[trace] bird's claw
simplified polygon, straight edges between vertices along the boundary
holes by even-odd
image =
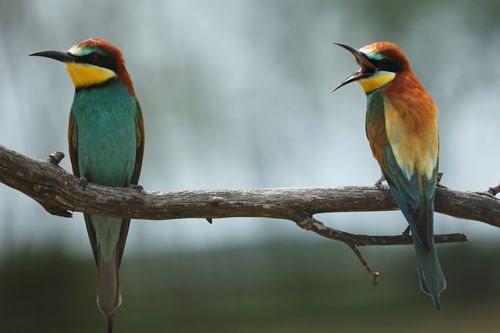
[[[210,224],[214,223],[213,222],[213,219],[211,218],[206,218],[207,222]]]
[[[84,190],[88,184],[88,179],[86,177],[82,176],[79,179],[79,185],[83,187]]]
[[[410,231],[411,231],[409,224],[404,231],[402,233],[403,236],[408,236],[410,235]]]
[[[144,190],[143,186],[138,184],[129,184],[128,187],[132,189],[137,190],[139,192],[143,192]]]
[[[441,171],[440,170],[437,174],[436,179],[436,187],[438,187],[446,189],[447,187],[441,184],[440,181],[441,181],[443,176],[443,172]]]
[[[378,188],[378,189],[382,189],[385,187],[382,184],[382,183],[387,180],[386,179],[384,175],[383,173],[380,178],[375,182],[374,186]]]

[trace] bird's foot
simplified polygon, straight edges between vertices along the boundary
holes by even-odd
[[[387,180],[386,179],[384,175],[385,174],[382,174],[379,179],[375,182],[374,186],[378,188],[378,189],[382,189],[385,187],[382,184],[382,183]]]
[[[410,231],[411,231],[409,224],[407,227],[402,233],[403,236],[408,236],[410,235]]]
[[[129,184],[128,187],[132,189],[137,190],[139,192],[143,192],[144,190],[143,186],[138,184]]]
[[[206,218],[207,222],[210,224],[214,223],[213,222],[213,220],[210,216],[209,218]]]
[[[59,166],[59,164],[61,161],[65,156],[63,152],[57,151],[52,153],[51,153],[47,159],[46,158],[46,162],[54,165]]]
[[[84,190],[88,184],[88,182],[89,182],[87,178],[83,176],[82,175],[79,179],[79,185],[83,187]]]
[[[447,187],[441,184],[440,181],[441,181],[443,176],[443,172],[440,171],[437,173],[436,180],[437,181],[436,186],[438,187],[446,189]]]

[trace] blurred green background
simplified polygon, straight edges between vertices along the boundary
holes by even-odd
[[[484,190],[499,181],[500,67],[499,1],[306,1],[223,0],[203,1],[38,1],[0,0],[0,144],[40,160],[56,149],[67,152],[66,127],[74,89],[62,64],[27,57],[29,53],[48,49],[63,50],[84,39],[95,37],[107,38],[123,50],[143,108],[147,139],[141,184],[148,190],[358,185],[373,184],[380,174],[364,134],[365,96],[356,84],[330,95],[330,91],[357,67],[349,54],[331,43],[342,42],[358,47],[377,40],[393,40],[403,48],[440,109],[441,166],[444,185],[463,190]],[[464,232],[470,237],[470,243],[439,246],[441,261],[448,280],[448,289],[442,294],[443,311],[435,312],[430,300],[419,291],[413,249],[403,246],[362,248],[371,265],[382,274],[375,288],[348,248],[302,230],[287,221],[259,219],[217,219],[212,226],[200,219],[159,222],[135,221],[131,227],[121,273],[124,302],[116,317],[117,332],[443,332],[497,332],[500,325],[499,254],[500,231],[490,226],[436,214],[436,232]],[[81,213],[70,220],[50,216],[31,199],[5,186],[0,187],[0,332],[99,332],[104,324],[95,304],[96,273]],[[317,217],[333,226],[356,233],[399,234],[406,226],[400,212],[372,213],[323,214]],[[61,165],[70,170],[68,158]]]

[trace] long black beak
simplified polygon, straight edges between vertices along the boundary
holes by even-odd
[[[54,51],[41,51],[43,52],[38,52],[30,54],[29,56],[37,56],[44,57],[56,60],[63,62],[76,62],[77,58],[72,55],[68,52]]]
[[[338,85],[332,92],[347,84],[370,76],[378,70],[376,66],[374,66],[366,56],[358,50],[350,46],[344,44],[338,43],[333,43],[339,46],[344,48],[353,54],[357,62],[360,66],[360,69],[355,72]]]

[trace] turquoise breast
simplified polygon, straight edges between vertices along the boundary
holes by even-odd
[[[80,175],[97,184],[119,187],[130,185],[134,170],[136,157],[136,120],[137,106],[135,97],[130,94],[126,86],[115,78],[102,85],[76,90],[71,112],[77,127],[77,145],[78,167]],[[122,219],[103,216],[89,215],[94,230],[101,255],[105,261],[110,261],[117,245],[122,224]]]
[[[136,131],[135,126],[136,100],[122,83],[114,79],[103,85],[90,88],[80,89],[76,91],[72,107],[72,113],[78,128],[78,164],[80,175],[85,177],[90,181],[94,183],[111,186],[125,186],[130,184],[133,173],[136,156]]]

